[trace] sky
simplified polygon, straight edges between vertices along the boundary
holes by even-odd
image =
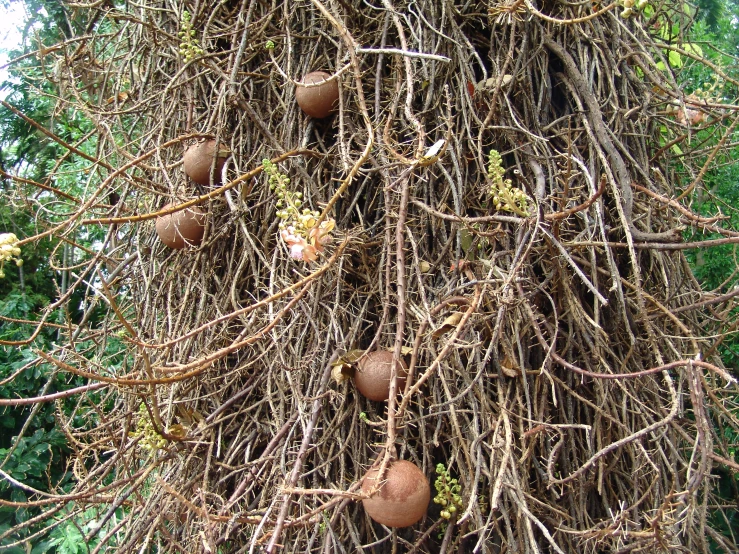
[[[6,7],[0,4],[0,19],[3,23],[0,27],[0,67],[4,65],[9,61],[6,50],[15,48],[20,42],[22,34],[21,32],[23,23],[26,17],[23,2],[13,1]],[[8,76],[7,70],[3,68],[0,71],[0,85],[5,82]]]

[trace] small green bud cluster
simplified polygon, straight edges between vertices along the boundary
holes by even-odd
[[[152,452],[165,447],[167,443],[166,439],[156,432],[155,428],[149,417],[148,413],[143,403],[139,406],[138,417],[136,423],[136,430],[129,433],[132,438],[140,438],[139,443],[145,450]]]
[[[188,11],[183,11],[181,19],[181,29],[178,34],[179,37],[182,41],[179,46],[179,54],[188,62],[197,56],[203,54],[204,52],[195,36],[197,32],[192,28],[191,15]]]
[[[496,210],[512,212],[523,217],[529,217],[529,197],[524,191],[512,185],[512,181],[504,177],[505,171],[502,165],[502,158],[499,152],[493,149],[489,152],[488,168],[488,177],[492,182],[490,189],[490,194],[492,198],[492,203]]]
[[[620,17],[625,19],[630,17],[636,11],[640,11],[644,9],[648,4],[648,0],[621,0],[621,4],[624,8],[622,12],[620,13]]]
[[[17,244],[19,241],[16,235],[12,233],[2,233],[0,236],[0,278],[5,278],[4,265],[6,261],[15,261],[15,264],[20,268],[23,264],[23,260],[20,258],[21,250]]]
[[[265,47],[266,50],[273,50],[275,49],[275,45],[274,41],[270,40],[267,40]]]
[[[279,229],[284,230],[291,226],[291,232],[307,238],[309,232],[315,225],[320,213],[303,207],[303,193],[289,190],[290,179],[279,171],[276,165],[265,158],[262,163],[265,172],[269,177],[269,186],[277,198],[276,206],[279,210],[275,213],[280,220]]]
[[[462,499],[460,495],[461,487],[458,483],[457,479],[452,478],[444,463],[439,463],[436,467],[437,478],[435,482],[435,488],[437,493],[433,500],[434,503],[438,504],[443,508],[440,515],[444,519],[449,520],[456,512],[462,508]]]

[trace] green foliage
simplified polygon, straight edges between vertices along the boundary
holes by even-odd
[[[71,521],[63,526],[57,527],[52,534],[53,539],[49,543],[50,547],[54,547],[59,554],[77,554],[88,551],[85,543],[84,536],[80,527]]]
[[[64,212],[75,207],[74,198],[87,188],[101,184],[102,171],[79,156],[66,156],[67,150],[40,131],[41,126],[92,157],[98,150],[94,124],[78,110],[70,110],[60,100],[58,75],[60,58],[53,54],[34,54],[42,46],[51,46],[89,28],[103,33],[111,30],[111,22],[98,23],[86,18],[91,12],[70,12],[62,1],[26,0],[25,7],[31,18],[26,23],[25,45],[9,54],[11,59],[30,54],[9,67],[10,77],[0,86],[4,100],[37,124],[31,124],[6,107],[0,107],[0,190],[4,201],[0,205],[0,233],[12,233],[22,240],[45,230],[39,223],[61,221]],[[22,266],[7,258],[4,267],[5,277],[0,282],[0,317],[0,341],[24,341],[33,333],[35,322],[45,317],[47,322],[74,322],[90,304],[91,288],[85,285],[73,290],[69,311],[44,313],[74,279],[73,272],[55,269],[71,266],[92,255],[93,245],[101,241],[104,229],[91,229],[81,233],[67,235],[83,250],[52,240],[35,241],[22,246]],[[24,406],[0,406],[0,467],[13,479],[42,492],[69,489],[71,476],[67,471],[68,448],[65,435],[57,429],[56,409],[63,416],[69,416],[75,400]],[[0,347],[0,399],[30,398],[86,384],[87,380],[77,377],[57,377],[56,368],[40,362],[35,353],[36,349],[50,351],[54,342],[70,329],[45,327],[29,344]],[[123,363],[121,341],[111,337],[99,349],[86,342],[77,343],[78,353],[89,357],[98,355],[113,370]],[[55,530],[51,540],[34,540],[32,552],[70,552],[77,537],[72,527],[65,523]],[[0,534],[40,513],[37,508],[19,509],[3,505],[0,509]],[[87,82],[81,77],[78,83],[69,83],[82,98],[95,102],[109,85],[91,81]],[[31,493],[0,478],[0,499],[25,502]],[[49,522],[38,522],[9,537],[3,544],[20,540],[47,526]],[[71,425],[83,427],[97,415],[79,410]],[[99,57],[113,56],[104,41],[99,41]],[[43,183],[45,189],[12,177]],[[87,551],[83,540],[77,546]]]
[[[47,431],[38,428],[31,437],[22,437],[15,441],[13,448],[0,448],[0,459],[7,459],[5,470],[12,478],[33,488],[42,490],[47,488],[46,476],[53,458],[54,447],[60,448],[66,446],[66,439],[57,429]],[[9,482],[2,480],[0,484],[0,493],[4,493],[12,489],[11,497],[25,499],[25,491],[10,486]]]
[[[698,0],[697,4],[700,16],[706,23],[709,29],[715,32],[718,30],[720,22],[724,14],[725,6],[725,0]]]
[[[62,554],[86,554],[99,545],[101,537],[107,534],[119,521],[123,514],[122,510],[117,510],[108,521],[101,525],[100,514],[95,508],[90,508],[82,512],[72,512],[71,505],[64,508],[54,519],[59,522],[53,529],[46,540],[39,541],[31,550],[31,554],[43,554],[47,553]],[[107,543],[107,548],[116,548],[115,539]],[[19,550],[19,553],[27,554],[25,550]],[[84,539],[91,534],[89,542]]]
[[[692,27],[687,37],[693,45],[703,44],[701,50],[692,52],[701,55],[735,79],[739,76],[735,57],[739,50],[739,7],[736,2],[723,0],[699,0],[698,5],[700,22]],[[739,230],[739,168],[739,146],[730,146],[719,153],[690,196],[690,206],[693,211],[705,217],[723,216],[719,227],[735,231]],[[726,244],[704,249],[697,249],[685,252],[694,272],[704,289],[723,295],[739,285],[739,261],[736,245]],[[682,91],[697,99],[720,103],[734,103],[739,93],[735,86],[722,79],[712,68],[689,59],[681,59],[679,64],[670,63],[677,69],[677,78]],[[679,166],[675,168],[686,185],[693,182],[697,172],[695,167],[687,168],[689,163],[701,168],[726,131],[725,124],[703,129],[697,125],[689,137],[692,146],[698,145],[704,154],[696,159],[685,160],[685,167]],[[739,498],[739,476],[725,468],[714,468],[714,494],[718,504],[735,504]],[[727,367],[736,371],[739,366],[739,336],[731,332],[713,346]],[[711,525],[728,536],[739,534],[739,510],[727,508],[722,513],[716,512],[710,515]],[[738,462],[739,435],[727,427],[723,433],[726,451],[720,450],[718,455],[728,455]],[[685,233],[685,241],[720,239],[725,235],[696,228],[688,228]],[[736,145],[739,141],[739,134],[734,130],[734,135],[726,138],[725,144]],[[725,315],[725,321],[737,321],[737,311],[734,307],[731,312]],[[713,414],[716,427],[722,428],[722,422],[718,414]],[[723,551],[709,538],[715,552]],[[727,329],[717,328],[716,333],[725,333]]]
[[[714,216],[718,214],[724,214],[726,218],[723,222],[723,227],[731,229],[739,229],[739,212],[735,208],[739,203],[739,165],[728,164],[709,172],[704,182],[706,190],[697,196],[692,208],[703,216]],[[734,244],[725,244],[712,247],[709,251],[695,250],[687,254],[695,275],[705,289],[725,293],[739,285],[739,258]],[[739,338],[730,337],[721,343],[719,351],[726,366],[735,368],[739,368]],[[687,240],[694,241],[723,238],[719,233],[706,233],[691,229],[687,234]],[[736,148],[734,154],[739,160],[739,148]]]
[[[69,475],[61,471],[58,456],[65,449],[66,439],[57,429],[46,429],[38,428],[31,436],[14,438],[13,445],[7,448],[0,448],[0,461],[4,461],[3,470],[13,479],[37,490],[49,490],[50,480],[57,486],[62,486],[69,480]],[[35,515],[35,510],[3,505],[0,509],[0,533],[16,525],[24,522]],[[0,497],[13,502],[25,502],[29,500],[27,491],[12,484],[3,478],[0,482]]]

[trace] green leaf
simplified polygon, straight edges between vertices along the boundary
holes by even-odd
[[[32,548],[31,554],[44,554],[52,549],[54,545],[52,541],[46,541],[39,543]]]
[[[29,468],[27,471],[27,473],[35,477],[40,478],[44,475],[46,468],[47,462],[38,458],[29,460]]]
[[[682,57],[679,53],[672,51],[668,52],[668,58],[670,65],[674,67],[679,68],[683,66],[683,62]]]
[[[57,554],[77,554],[84,551],[84,538],[78,528],[70,522],[64,526],[56,529],[53,534],[55,535],[52,541],[53,545],[57,547]]]
[[[460,229],[460,239],[461,247],[467,255],[468,253],[469,255],[472,244],[473,238],[469,230],[465,229]]]
[[[703,57],[703,51],[700,45],[692,43],[685,43],[681,45],[683,50],[689,53],[695,54],[696,56]]]

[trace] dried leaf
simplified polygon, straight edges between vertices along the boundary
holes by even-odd
[[[187,433],[186,429],[180,424],[175,424],[167,429],[167,433],[180,439],[184,439],[186,437]]]
[[[337,359],[332,365],[332,378],[339,384],[350,379],[354,376],[355,370],[354,364],[365,354],[365,350],[357,349],[349,351],[345,354]]]
[[[462,318],[463,314],[462,312],[455,312],[446,318],[440,327],[431,334],[434,339],[438,339],[442,335],[456,328]]]
[[[501,369],[504,375],[508,377],[514,378],[519,376],[521,372],[520,368],[514,359],[506,355],[501,362]]]
[[[129,93],[125,91],[121,92],[114,96],[112,96],[107,99],[106,100],[106,104],[110,104],[117,100],[120,104],[126,101],[129,97]]]
[[[192,427],[198,423],[203,422],[205,419],[199,411],[190,409],[180,406],[179,405],[177,410],[179,417],[188,427]]]
[[[361,357],[365,355],[366,351],[362,349],[352,349],[338,359],[334,364],[340,363],[345,364],[353,364],[357,362]]]
[[[354,374],[353,366],[345,364],[334,364],[332,368],[332,377],[337,384],[340,384],[352,378]]]
[[[502,350],[500,360],[501,369],[504,375],[511,378],[518,377],[521,373],[521,368],[518,363],[513,344],[503,336],[501,342]]]
[[[488,92],[493,91],[498,80],[498,77],[491,77],[486,80],[478,82],[477,86],[477,90]],[[502,75],[501,84],[502,86],[506,86],[513,80],[513,76],[509,74]]]

